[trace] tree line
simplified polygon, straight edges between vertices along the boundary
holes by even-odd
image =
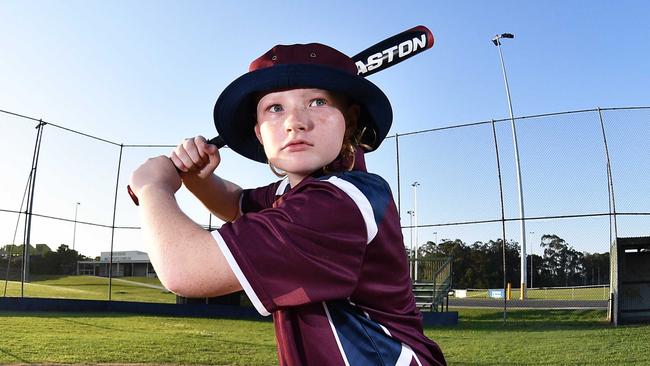
[[[527,256],[527,283],[530,287],[531,279],[534,287],[554,287],[605,284],[609,284],[609,253],[591,253],[577,251],[563,239],[553,234],[542,235],[539,245],[543,250],[543,255],[532,254]],[[418,258],[426,260],[436,257],[453,257],[453,286],[457,288],[501,288],[503,284],[503,248],[501,239],[484,242],[480,241],[468,244],[459,239],[444,239],[438,243],[428,241],[418,249]],[[30,248],[30,273],[35,274],[63,275],[76,274],[77,261],[91,260],[62,243],[55,252],[43,243]],[[4,279],[9,268],[9,279],[20,278],[21,265],[24,246],[10,244],[0,248],[0,278]],[[520,262],[519,243],[515,241],[506,241],[505,247],[506,281],[511,283],[513,287],[520,287]]]
[[[38,245],[29,247],[30,261],[29,269],[31,274],[64,275],[76,274],[77,261],[90,260],[90,258],[80,254],[75,250],[70,249],[67,245],[61,244],[56,251],[52,251],[46,244],[36,244]],[[20,275],[22,268],[22,259],[24,251],[24,245],[14,245],[10,244],[0,248],[0,278],[14,280],[20,279]]]
[[[577,251],[563,239],[553,234],[542,235],[539,245],[543,250],[543,255],[532,254],[527,255],[527,286],[531,285],[531,275],[533,287],[556,287],[603,284],[609,284],[609,270],[610,264],[609,253],[593,253]],[[436,257],[453,257],[453,283],[455,288],[503,288],[503,247],[501,239],[484,242],[480,241],[468,244],[459,239],[444,239],[438,243],[430,241],[420,247],[418,253],[418,259],[428,259]],[[506,241],[505,246],[506,280],[514,287],[520,287],[520,260],[519,243],[515,241]]]

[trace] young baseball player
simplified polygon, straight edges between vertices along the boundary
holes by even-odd
[[[273,314],[280,365],[444,365],[445,361],[439,347],[423,334],[421,316],[414,302],[398,215],[389,186],[382,178],[366,171],[363,153],[377,148],[386,136],[392,123],[392,110],[389,100],[377,86],[357,75],[357,68],[349,57],[321,43],[275,47],[251,63],[249,72],[234,81],[222,93],[215,104],[214,115],[217,130],[232,150],[248,158],[268,164],[284,178],[263,188],[244,189],[213,174],[220,161],[218,149],[200,137],[185,140],[167,157],[150,158],[132,174],[131,186],[140,199],[142,225],[151,259],[163,284],[172,291],[187,298],[222,295],[243,289],[261,315]],[[182,183],[212,212],[227,223],[210,234],[186,216],[175,202],[174,195]]]

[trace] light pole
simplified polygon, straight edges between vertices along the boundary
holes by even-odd
[[[502,52],[500,47],[502,38],[514,38],[514,35],[510,33],[504,33],[495,36],[492,41],[498,49],[505,84],[513,137],[518,189],[519,195],[520,220],[521,246],[521,269],[520,286],[521,286],[520,297],[521,301],[526,298],[526,288],[525,284],[526,278],[526,236],[524,214],[523,189],[522,187],[520,163],[517,139],[516,130],[510,93]]]
[[[410,247],[409,247],[411,252],[410,265],[410,275],[413,276],[414,259],[413,242],[413,217],[416,211],[410,210],[406,212],[409,214],[410,218]]]
[[[78,208],[80,204],[80,202],[76,202],[75,207],[74,227],[73,232],[73,236],[72,249],[75,250],[76,233],[77,219]]]
[[[435,244],[438,244],[438,235],[437,231],[432,233],[434,234],[434,240]]]
[[[417,282],[418,274],[418,262],[417,264],[419,247],[418,240],[418,236],[417,203],[417,187],[420,185],[417,181],[411,184],[414,189],[414,205],[415,229],[415,252],[414,271],[415,275],[414,282]]]

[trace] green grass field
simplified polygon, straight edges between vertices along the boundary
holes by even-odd
[[[0,313],[0,364],[13,364],[64,363],[68,364],[111,363],[251,365],[277,365],[273,325],[269,322],[142,316],[118,314],[12,313]],[[610,327],[604,320],[605,312],[592,310],[574,311],[567,310],[545,311],[522,310],[509,313],[512,322],[503,326],[502,313],[497,310],[477,309],[460,309],[460,324],[456,327],[432,328],[426,329],[426,334],[439,343],[451,365],[649,365],[650,326],[636,326]]]
[[[108,279],[103,277],[87,276],[33,276],[32,281],[25,284],[25,297],[34,297],[103,300],[108,300]],[[122,277],[113,279],[112,288],[112,299],[116,300],[167,303],[175,303],[174,295],[163,289],[158,279],[142,277]],[[527,291],[529,299],[576,300],[607,300],[609,295],[609,287],[601,287],[597,288],[531,289]],[[7,296],[12,297],[20,296],[20,283],[9,281]],[[487,289],[474,290],[468,290],[467,298],[487,298]],[[512,299],[519,299],[519,293],[518,289],[512,289]],[[4,281],[0,281],[0,295],[4,289]]]
[[[526,291],[528,299],[567,300],[607,300],[609,297],[609,287],[605,286],[606,287],[570,288],[560,288],[538,289],[540,288],[529,289]],[[473,289],[467,291],[467,298],[488,298],[487,293],[487,289]],[[512,299],[519,299],[519,295],[520,291],[517,289],[512,289]]]
[[[87,276],[32,276],[31,282],[24,284],[24,297],[31,297],[100,300],[108,300],[109,280],[103,277]],[[122,277],[112,279],[112,300],[165,303],[175,303],[175,295],[165,290],[157,279],[141,277]],[[21,282],[9,281],[7,288],[7,297],[18,297],[21,293]],[[4,279],[0,284],[0,296],[4,291]]]

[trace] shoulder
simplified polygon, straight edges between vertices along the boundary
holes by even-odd
[[[369,202],[373,210],[383,210],[392,200],[392,195],[389,184],[383,178],[378,175],[360,171],[352,171],[350,172],[344,172],[333,175],[325,176],[318,178],[318,180],[332,184],[343,191],[356,201],[363,198]]]
[[[318,190],[338,192],[337,197],[347,196],[351,200],[361,214],[368,230],[368,237],[370,242],[374,238],[380,225],[393,205],[393,199],[390,187],[386,181],[378,175],[360,171],[350,171],[314,178],[304,184],[303,189],[307,192]]]
[[[390,193],[390,187],[386,181],[381,176],[374,174],[361,171],[350,171],[348,172],[341,172],[336,174],[319,177],[318,180],[325,181],[338,186],[352,185],[367,195]]]
[[[371,202],[380,201],[385,201],[392,198],[390,187],[386,181],[378,175],[359,171],[353,171],[349,172],[342,172],[334,174],[308,178],[293,189],[288,192],[293,194],[302,193],[312,193],[315,191],[343,192],[354,200],[358,197],[363,197]]]

